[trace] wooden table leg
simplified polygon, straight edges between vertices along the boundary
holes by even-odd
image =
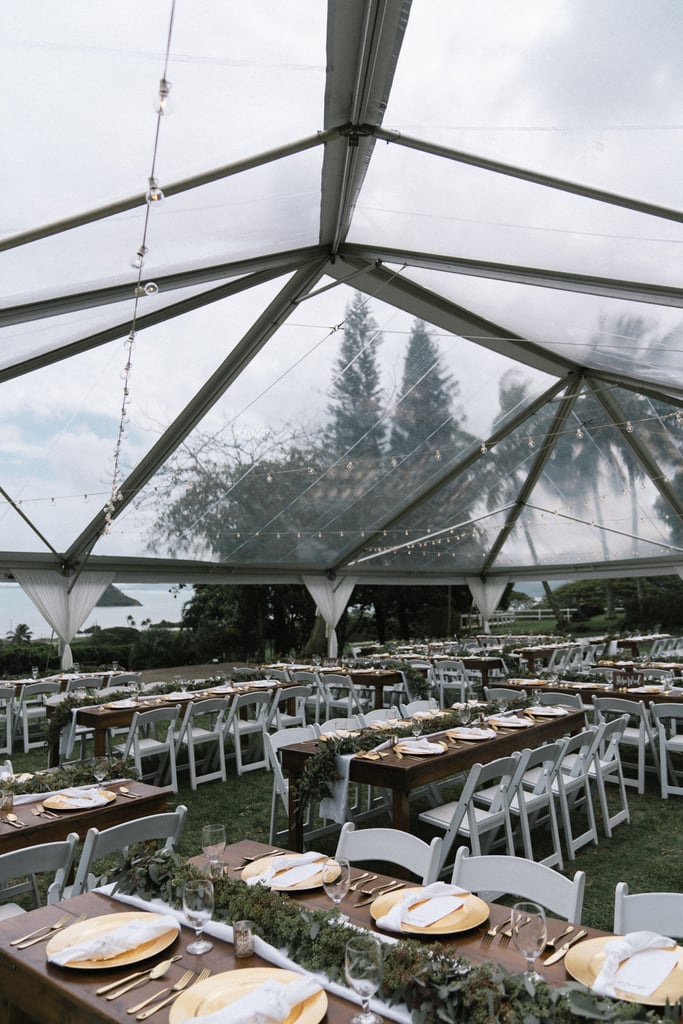
[[[408,792],[395,788],[392,791],[392,824],[394,828],[400,829],[406,832],[410,832],[410,813]]]

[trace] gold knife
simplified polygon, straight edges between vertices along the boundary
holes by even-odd
[[[570,947],[588,934],[587,930],[582,930],[569,939],[554,953],[543,961],[543,965],[551,965],[563,959]]]
[[[395,891],[405,886],[406,882],[394,882],[387,886],[382,887],[378,890],[370,895],[364,897],[355,903],[353,907],[362,907],[373,902],[378,898],[387,893]]]

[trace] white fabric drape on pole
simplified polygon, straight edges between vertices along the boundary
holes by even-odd
[[[485,582],[476,577],[467,577],[466,582],[470,590],[473,600],[481,614],[484,634],[490,633],[489,621],[497,607],[509,582],[509,578],[502,579],[498,578],[494,580]]]
[[[338,642],[335,628],[343,612],[347,605],[357,581],[351,577],[341,577],[334,580],[318,577],[303,577],[303,581],[316,604],[317,610],[326,623],[327,653],[328,658],[336,658],[338,653]]]
[[[71,668],[73,664],[70,642],[108,586],[114,581],[115,574],[110,572],[82,573],[69,589],[69,579],[54,571],[13,570],[14,577],[58,636],[60,641],[61,665],[62,671]]]

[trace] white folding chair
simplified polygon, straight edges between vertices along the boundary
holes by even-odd
[[[318,672],[301,670],[296,671],[291,674],[292,681],[309,686],[310,690],[309,696],[307,700],[307,709],[312,712],[314,721],[317,723],[322,719],[329,717],[329,710],[326,703],[327,695]]]
[[[66,680],[64,687],[62,692],[69,693],[76,691],[83,691],[94,692],[102,688],[107,677],[101,674],[90,674],[74,676]]]
[[[364,713],[359,717],[363,727],[370,727],[373,723],[380,724],[390,721],[396,721],[400,719],[401,715],[398,708],[393,706],[383,708],[373,709]]]
[[[439,708],[438,701],[434,698],[427,698],[423,699],[418,699],[405,703],[400,704],[401,715],[405,718],[410,718],[414,713],[438,710]]]
[[[616,884],[613,932],[617,935],[623,935],[635,931],[652,931],[671,938],[683,938],[683,892],[651,892],[635,894],[629,894],[628,884],[624,881]]]
[[[44,727],[47,722],[46,696],[59,693],[61,685],[59,681],[43,681],[23,684],[16,700],[14,712],[14,730],[15,734],[21,730],[22,734],[24,752],[46,745],[46,733]],[[36,739],[31,739],[31,727],[40,726],[40,736]]]
[[[439,694],[439,704],[443,708],[457,701],[462,703],[474,697],[473,689],[462,662],[458,660],[443,660],[436,663],[433,670],[433,678]]]
[[[125,743],[112,748],[114,753],[125,759],[131,757],[138,772],[143,779],[154,778],[154,785],[160,785],[169,771],[171,785],[174,793],[178,791],[175,751],[175,727],[180,715],[181,705],[175,705],[134,713]],[[153,772],[143,773],[143,760],[151,757],[158,759],[158,764]]]
[[[0,754],[11,755],[13,747],[13,712],[15,696],[15,686],[0,686]]]
[[[466,847],[460,847],[456,854],[451,883],[481,895],[485,893],[507,894],[539,903],[554,915],[576,924],[581,924],[585,884],[585,871],[577,870],[571,880],[547,865],[517,856],[495,855],[472,856]]]
[[[439,870],[440,874],[457,837],[462,837],[469,842],[474,853],[488,852],[502,831],[507,852],[514,853],[514,843],[509,812],[510,784],[516,765],[516,757],[502,757],[485,764],[477,763],[469,771],[458,799],[429,809],[418,814],[420,821],[445,832]],[[493,784],[498,788],[495,800],[478,801],[477,794],[480,789],[488,790]]]
[[[656,739],[658,751],[661,793],[662,799],[668,799],[668,795],[683,795],[683,785],[680,778],[682,771],[676,768],[672,755],[680,757],[683,752],[683,704],[659,703],[650,702],[650,711],[656,731]]]
[[[333,717],[321,723],[316,727],[318,735],[323,735],[336,732],[346,732],[359,730],[363,728],[363,719],[361,715],[356,715],[349,717]]]
[[[511,796],[509,808],[511,821],[518,820],[525,857],[534,861],[533,836],[537,835],[542,822],[547,819],[552,851],[539,861],[550,868],[564,868],[555,800],[555,784],[563,752],[563,744],[560,740],[532,749],[528,749],[522,752],[510,786]]]
[[[40,906],[40,895],[36,875],[54,873],[54,877],[47,889],[46,904],[53,904],[62,899],[74,859],[76,846],[80,838],[76,832],[70,832],[65,840],[28,847],[0,855],[0,901],[31,891],[35,907]],[[0,906],[0,920],[24,913],[23,908],[16,904],[3,902]],[[18,883],[19,878],[28,880]],[[10,887],[7,882],[14,882]]]
[[[506,701],[519,704],[520,701],[526,700],[528,692],[524,689],[519,690],[509,687],[497,687],[499,686],[490,687],[486,686],[484,690],[485,699],[490,702]]]
[[[625,785],[636,788],[639,794],[644,793],[647,758],[649,752],[656,772],[659,777],[659,765],[650,716],[643,700],[635,701],[627,698],[594,696],[595,722],[600,723],[625,714],[629,716],[629,723],[623,733],[621,742],[622,750],[626,747],[634,749],[636,754],[635,775],[624,774]],[[622,761],[623,768],[627,767],[626,762]]]
[[[265,741],[271,697],[271,693],[254,691],[240,694],[233,698],[230,704],[224,731],[226,742],[229,738],[233,743],[237,774],[268,767],[268,762],[265,752]],[[242,741],[245,737],[249,742],[247,754],[249,759],[245,760],[245,753],[242,747]]]
[[[363,697],[358,688],[349,676],[334,674],[321,674],[321,680],[326,692],[326,717],[339,715],[345,712],[348,717],[361,713],[368,707],[367,702]]]
[[[628,716],[624,715],[598,726],[598,742],[595,747],[592,763],[589,768],[589,775],[596,783],[605,835],[610,839],[617,824],[630,822],[630,816],[621,761],[620,745],[624,730],[628,723]],[[607,784],[616,785],[619,802],[616,809],[611,810],[606,788]]]
[[[163,840],[163,849],[172,850],[181,832],[187,811],[186,806],[181,804],[173,811],[151,815],[129,821],[101,830],[93,827],[89,829],[84,842],[73,885],[69,891],[69,896],[77,896],[94,888],[101,882],[94,872],[95,863],[102,858],[117,854],[125,858],[129,846],[137,843]]]
[[[570,860],[575,859],[576,852],[583,846],[591,842],[598,846],[598,836],[594,810],[590,777],[590,770],[599,738],[599,731],[595,726],[563,739],[563,748],[560,759],[560,769],[557,773],[553,785],[553,791],[557,793],[566,848]],[[574,836],[575,812],[582,807],[586,816],[586,828],[579,834]]]
[[[314,724],[301,727],[292,727],[265,734],[264,743],[267,758],[273,773],[273,781],[269,833],[269,841],[271,846],[288,837],[288,826],[278,830],[278,812],[282,809],[285,815],[285,821],[288,821],[289,811],[289,780],[284,776],[280,758],[280,751],[282,747],[318,738],[318,733]],[[305,831],[309,823],[308,817],[304,825]]]
[[[434,837],[429,844],[418,837],[394,828],[368,828],[356,829],[354,823],[346,822],[342,826],[334,857],[342,857],[353,863],[372,861],[399,866],[417,876],[421,884],[427,885],[437,880],[439,871],[443,841],[443,837]]]
[[[306,710],[308,701],[311,695],[311,686],[303,685],[281,687],[276,690],[269,706],[267,728],[270,731],[296,726],[307,726]]]
[[[188,703],[180,727],[175,736],[175,756],[177,769],[180,751],[187,750],[191,790],[196,791],[198,784],[216,780],[227,781],[224,741],[225,718],[228,708],[228,698],[209,698]]]

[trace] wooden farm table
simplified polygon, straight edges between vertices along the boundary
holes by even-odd
[[[369,668],[359,669],[345,669],[340,666],[339,668],[329,667],[319,669],[322,675],[335,674],[349,676],[355,685],[374,690],[374,709],[384,708],[384,689],[401,685],[403,677],[399,671]]]
[[[182,959],[173,964],[164,978],[146,983],[143,989],[134,990],[112,1001],[96,995],[96,988],[126,976],[136,969],[135,965],[103,970],[69,970],[46,964],[45,943],[38,943],[21,952],[10,945],[10,941],[42,925],[55,923],[67,910],[75,916],[85,912],[90,917],[129,912],[131,907],[99,893],[92,892],[0,922],[0,1024],[27,1024],[32,1020],[47,1024],[119,1024],[136,1020],[126,1011],[142,999],[174,983],[188,968],[197,971],[207,967],[215,974],[235,969],[273,966],[257,956],[235,961],[231,943],[212,938],[214,949],[206,955],[196,957],[185,951],[192,934],[185,928],[173,944],[143,966],[149,965],[175,954],[182,954]],[[451,936],[439,936],[440,942],[452,951],[454,958],[463,956],[475,963],[495,960],[513,973],[522,973],[525,963],[512,944],[504,945],[497,941],[482,947],[482,937],[489,924],[507,919],[510,909],[492,902],[489,906],[489,921],[470,931]],[[253,842],[245,841],[229,846],[224,857],[233,877],[238,877],[237,867],[245,857],[267,852],[269,848]],[[356,1007],[342,997],[328,993],[328,1009],[324,1024],[347,1024]],[[357,909],[355,894],[349,894],[341,905],[353,924],[375,931],[369,905]],[[548,967],[539,962],[537,966],[548,983],[559,986],[570,980],[563,962]],[[296,901],[304,906],[330,908],[329,901],[321,890],[296,893]],[[552,938],[564,929],[566,923],[548,917],[548,933]],[[161,1023],[169,1020],[167,1007],[152,1019]],[[379,874],[375,884],[392,881],[392,876]],[[587,928],[589,938],[606,934]]]
[[[25,827],[19,828],[0,822],[0,854],[35,845],[64,840],[70,832],[77,832],[82,840],[90,827],[102,829],[151,814],[161,813],[167,809],[167,798],[170,790],[134,781],[127,780],[117,783],[103,783],[102,787],[118,793],[122,784],[139,796],[136,800],[119,794],[114,801],[103,806],[89,809],[60,812],[58,817],[35,816],[32,811],[41,798],[37,796],[28,803],[15,804],[14,811],[18,819],[24,823]]]
[[[482,676],[482,686],[489,686],[489,673],[494,670],[506,671],[505,663],[502,658],[494,657],[487,657],[467,656],[459,659],[465,667],[476,671],[480,671]]]
[[[583,710],[549,718],[527,728],[499,731],[494,739],[479,741],[459,741],[439,755],[398,757],[392,753],[378,761],[355,756],[350,763],[349,781],[392,790],[392,825],[406,832],[410,831],[409,794],[417,788],[458,774],[481,762],[487,763],[498,758],[529,747],[536,747],[565,735],[579,732],[585,725]],[[303,851],[303,820],[297,800],[297,784],[306,763],[318,750],[321,741],[314,740],[281,748],[282,764],[289,777],[289,828],[288,843],[291,850]]]
[[[541,680],[508,680],[505,686],[511,689],[525,690],[528,694],[537,689],[543,692],[566,694],[578,694],[584,703],[590,705],[594,696],[601,697],[609,696],[629,699],[635,701],[643,700],[647,705],[651,702],[658,703],[683,703],[683,689],[679,688],[668,693],[659,688],[649,687],[645,684],[641,687],[613,688],[611,684],[600,685],[578,682],[565,681],[551,683]]]
[[[45,1024],[130,1024],[136,1020],[125,1011],[146,997],[175,983],[187,969],[200,970],[210,968],[212,975],[240,968],[273,967],[270,963],[255,955],[241,960],[235,960],[232,944],[213,938],[214,950],[201,956],[189,955],[185,949],[195,934],[184,927],[172,945],[142,966],[149,966],[175,954],[182,954],[182,959],[172,965],[164,978],[151,982],[112,1001],[95,994],[98,987],[125,977],[137,969],[135,965],[114,969],[88,970],[65,969],[47,964],[44,943],[39,943],[23,951],[9,945],[11,940],[25,934],[41,925],[56,922],[67,910],[76,916],[85,911],[91,919],[106,914],[130,912],[130,906],[93,891],[0,923],[0,1024],[29,1024],[32,1020]],[[346,1024],[357,1007],[341,997],[328,993],[328,1010],[324,1020],[328,1024]],[[150,1020],[163,1024],[170,1018],[167,1006]]]

